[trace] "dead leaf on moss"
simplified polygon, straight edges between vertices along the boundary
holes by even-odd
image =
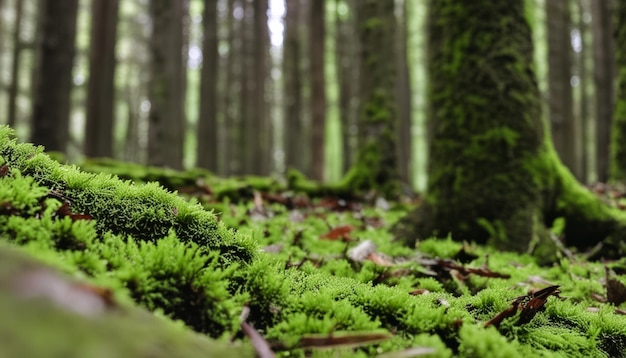
[[[254,327],[250,324],[246,322],[242,322],[241,325],[242,330],[250,340],[252,345],[255,350],[257,357],[262,358],[271,358],[275,357],[275,353],[272,350],[269,344]]]
[[[606,284],[607,301],[617,306],[626,301],[626,285],[619,280],[610,273],[610,269],[605,266]]]
[[[543,310],[548,297],[553,295],[557,297],[560,292],[558,289],[560,285],[554,285],[545,288],[514,299],[510,307],[502,311],[492,319],[485,323],[485,327],[492,326],[498,327],[505,318],[514,316],[519,310],[521,313],[516,325],[521,325],[530,322],[539,311]]]
[[[336,240],[340,239],[345,242],[353,241],[350,234],[355,228],[351,225],[343,225],[337,227],[326,233],[320,237],[321,239]]]
[[[379,253],[373,252],[368,255],[367,259],[379,266],[385,267],[389,267],[394,266],[394,264],[390,259],[386,257],[387,256]]]
[[[10,172],[10,168],[5,164],[5,165],[0,166],[0,178],[4,177]]]

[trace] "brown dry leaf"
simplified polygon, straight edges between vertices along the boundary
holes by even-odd
[[[414,295],[414,296],[426,294],[430,293],[430,291],[426,289],[421,288],[409,292],[410,295]]]
[[[351,225],[342,225],[335,228],[320,237],[321,239],[336,240],[340,239],[343,241],[347,242],[352,240],[350,234],[355,228]]]
[[[612,276],[609,269],[605,267],[606,282],[607,302],[611,303],[617,306],[626,301],[626,285],[616,278]]]
[[[381,254],[374,252],[373,252],[368,255],[367,259],[375,263],[376,265],[384,267],[390,267],[394,265],[394,263],[385,257]]]

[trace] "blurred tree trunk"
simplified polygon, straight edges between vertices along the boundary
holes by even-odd
[[[613,34],[613,22],[611,1],[591,1],[594,64],[593,68],[596,98],[595,110],[596,124],[596,168],[599,181],[606,182],[609,177],[610,148],[612,119],[615,100],[615,93],[614,80],[616,75],[615,54],[615,44]]]
[[[243,148],[241,147],[240,138],[242,130],[241,126],[242,110],[241,100],[243,91],[245,90],[245,83],[242,78],[243,76],[243,21],[234,17],[234,13],[238,8],[244,9],[243,1],[228,0],[228,10],[226,19],[228,50],[228,57],[225,69],[225,94],[222,98],[225,118],[224,119],[224,125],[227,139],[224,148],[224,158],[225,165],[224,174],[231,175],[241,174]]]
[[[611,178],[615,180],[626,181],[626,46],[626,3],[623,1],[618,1],[615,11],[616,16],[615,29],[616,36],[615,51],[617,63],[617,98],[616,102],[612,129],[611,172]]]
[[[253,52],[253,83],[251,95],[254,101],[254,113],[251,119],[252,128],[251,135],[252,152],[250,156],[252,161],[250,166],[252,174],[261,175],[269,175],[270,171],[270,160],[272,157],[268,107],[266,98],[270,92],[266,90],[267,84],[266,82],[270,66],[269,49],[270,43],[269,39],[268,18],[267,13],[269,9],[268,0],[254,0],[253,4],[254,18],[253,23],[254,29]]]
[[[325,145],[326,111],[325,52],[325,0],[316,0],[311,3],[310,18],[310,67],[311,89],[311,151],[312,155],[311,158],[312,178],[316,180],[323,180],[324,176],[325,157],[324,159]]]
[[[589,23],[591,22],[586,17],[589,11],[589,5],[588,0],[577,0],[575,4],[578,14],[577,18],[581,41],[581,52],[576,55],[580,81],[579,86],[579,117],[580,129],[579,133],[581,146],[581,157],[580,162],[581,176],[578,178],[584,183],[589,182],[589,139],[590,111],[592,99],[589,90],[592,80],[592,74],[590,70],[593,68],[591,63],[592,57],[591,35]]]
[[[21,61],[21,57],[23,45],[20,34],[23,15],[23,0],[16,0],[15,7],[14,32],[13,33],[13,48],[11,68],[11,81],[9,87],[8,110],[8,125],[15,128],[17,113],[17,101],[19,85],[20,83],[19,72]]]
[[[397,103],[395,98],[396,64],[395,27],[394,0],[365,0],[357,2],[357,16],[358,32],[361,45],[360,72],[360,112],[359,133],[358,137],[359,149],[356,162],[344,178],[344,184],[355,190],[374,190],[387,197],[394,197],[398,194],[399,182],[396,140],[398,119],[396,108]]]
[[[152,33],[150,41],[151,66],[149,92],[149,99],[151,104],[149,118],[148,159],[149,165],[166,166],[176,169],[183,169],[183,159],[185,127],[184,102],[184,87],[186,72],[186,65],[183,61],[183,21],[185,4],[181,1],[157,0],[150,0],[149,11],[152,18]]]
[[[398,113],[398,119],[397,134],[398,142],[397,146],[398,152],[398,170],[401,180],[405,183],[409,184],[412,180],[411,170],[412,170],[411,140],[412,126],[412,113],[411,98],[412,94],[410,80],[410,73],[408,63],[408,56],[407,41],[408,37],[407,12],[407,0],[401,1],[398,22],[398,30],[396,33],[396,66],[397,70],[396,75],[396,93]]]
[[[124,103],[126,107],[127,119],[126,137],[124,143],[124,160],[134,162],[140,162],[140,158],[139,153],[140,153],[139,136],[139,116],[138,109],[140,105],[138,100],[133,95],[133,90],[128,77],[126,80],[124,92]]]
[[[453,0],[446,1],[432,0],[430,6],[428,71],[429,75],[429,100],[432,111],[433,137],[429,155],[429,177],[427,194],[422,204],[395,226],[396,235],[410,243],[436,235],[445,236],[451,233],[455,240],[488,243],[501,249],[531,252],[546,260],[554,260],[556,256],[555,244],[548,229],[558,217],[563,226],[565,244],[587,249],[602,241],[602,255],[612,256],[621,253],[626,234],[626,222],[623,213],[606,205],[580,184],[559,160],[542,121],[540,96],[535,76],[531,31],[524,15],[524,0],[502,2]]]
[[[218,167],[218,128],[217,117],[218,113],[217,106],[217,86],[218,82],[217,78],[219,57],[218,50],[217,1],[213,0],[204,0],[203,25],[203,48],[200,95],[200,108],[198,121],[197,142],[197,166],[203,168],[216,172]]]
[[[355,154],[357,150],[356,140],[356,136],[358,129],[357,116],[357,112],[355,104],[358,100],[356,95],[358,91],[358,70],[359,66],[358,62],[359,52],[358,53],[359,42],[356,33],[356,15],[355,17],[356,6],[354,0],[350,0],[342,3],[347,7],[347,14],[341,14],[340,2],[338,1],[336,14],[337,20],[337,52],[336,56],[339,87],[339,111],[341,126],[342,148],[342,168],[343,174],[347,173],[355,160]]]
[[[254,81],[254,60],[253,42],[255,37],[253,21],[253,9],[252,5],[249,1],[244,0],[241,5],[243,12],[241,19],[241,39],[242,43],[240,56],[241,60],[241,94],[240,98],[241,104],[241,120],[239,142],[240,150],[241,170],[240,174],[249,174],[252,172],[253,150],[254,150],[252,138],[258,134],[253,131],[253,123],[255,114]]]
[[[556,150],[565,165],[573,172],[576,177],[580,178],[581,174],[577,154],[579,150],[578,139],[578,130],[573,110],[573,93],[571,83],[573,61],[570,35],[571,27],[570,13],[567,0],[546,1],[547,26],[548,38],[548,62],[549,114],[553,141]]]
[[[76,49],[75,43],[76,33],[78,0],[67,0],[63,1],[49,0],[41,0],[39,6],[41,13],[41,38],[39,44],[39,63],[37,69],[37,80],[35,84],[33,104],[32,135],[31,139],[35,144],[44,145],[48,151],[57,151],[65,153],[69,137],[70,100],[72,88],[72,71]]]
[[[86,124],[86,131],[84,147],[85,155],[92,157],[113,157],[114,99],[115,88],[114,84],[116,63],[115,53],[119,0],[109,0],[107,1],[93,1],[91,10],[92,22],[89,62],[89,77],[87,97]]]
[[[284,117],[284,139],[285,162],[286,168],[293,168],[303,172],[306,170],[306,164],[305,149],[303,145],[306,141],[304,130],[305,126],[303,112],[303,88],[301,62],[301,54],[302,50],[301,41],[301,13],[300,4],[301,0],[286,0],[285,5],[285,21],[283,53],[284,99],[285,106]]]

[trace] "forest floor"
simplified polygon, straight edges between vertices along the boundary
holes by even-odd
[[[184,173],[113,162],[88,162],[79,169],[58,164],[28,146],[17,145],[0,135],[0,264],[0,316],[9,318],[0,321],[0,345],[8,356],[44,357],[56,352],[75,357],[111,351],[117,356],[184,357],[223,354],[269,356],[494,357],[622,357],[626,356],[626,260],[590,263],[584,254],[562,248],[559,262],[542,267],[529,255],[496,251],[488,247],[441,238],[427,239],[412,248],[395,241],[389,229],[394,223],[420,203],[418,196],[391,202],[375,195],[308,195],[270,178],[219,179],[198,170]],[[621,189],[598,184],[591,189],[612,205],[621,206]],[[125,217],[144,221],[143,209],[150,217],[148,228],[159,234],[148,235]],[[106,199],[136,208],[129,214],[119,211],[117,205],[105,206]],[[83,170],[101,173],[106,171],[136,183],[124,182],[106,175],[85,174]],[[141,182],[158,180],[168,191]],[[173,210],[159,210],[162,201]],[[210,241],[213,234],[225,243]],[[203,232],[199,240],[192,233]]]

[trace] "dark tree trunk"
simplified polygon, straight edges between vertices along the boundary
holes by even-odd
[[[445,236],[451,233],[454,239],[489,243],[499,248],[532,252],[545,259],[554,259],[554,243],[547,228],[558,218],[564,225],[563,233],[566,244],[584,248],[590,247],[604,239],[603,254],[610,255],[626,237],[626,223],[622,214],[607,206],[582,187],[558,159],[542,122],[540,98],[534,73],[533,50],[530,27],[525,22],[523,0],[501,2],[453,0],[443,1],[430,1],[429,48],[428,72],[430,76],[429,97],[433,137],[429,154],[429,177],[427,194],[422,205],[396,225],[396,234],[409,242],[437,235]]]
[[[397,50],[395,58],[397,62],[396,91],[398,114],[398,129],[397,134],[398,142],[397,146],[398,152],[398,169],[401,181],[408,184],[411,183],[412,158],[411,151],[412,142],[411,139],[412,127],[411,94],[410,73],[408,63],[408,52],[407,45],[408,33],[406,12],[407,0],[401,2],[401,8],[398,27],[396,34],[396,42]]]
[[[218,125],[217,116],[218,112],[217,107],[218,62],[219,58],[218,53],[217,1],[213,0],[204,0],[203,25],[203,56],[201,77],[200,100],[200,107],[198,123],[197,140],[197,166],[203,168],[216,172],[218,168]]]
[[[150,12],[153,23],[150,42],[151,64],[149,95],[151,105],[149,117],[148,159],[150,165],[165,166],[177,169],[183,169],[183,158],[185,127],[184,104],[184,80],[186,66],[183,62],[183,21],[185,4],[180,1],[158,0],[150,0]]]
[[[240,98],[241,106],[241,121],[239,141],[241,164],[241,170],[240,174],[249,174],[253,172],[252,168],[254,155],[253,137],[257,135],[254,131],[255,111],[254,84],[254,49],[253,42],[255,37],[254,30],[254,23],[253,8],[250,1],[242,1],[243,15],[241,19],[241,39],[242,43],[240,56],[241,66],[241,94]]]
[[[113,157],[114,99],[115,88],[114,84],[116,63],[115,53],[117,26],[119,0],[110,0],[106,1],[92,1],[92,23],[89,61],[89,78],[87,98],[86,125],[86,131],[84,147],[85,155],[92,157]]]
[[[11,70],[11,82],[9,86],[8,113],[8,126],[15,127],[17,120],[17,99],[20,80],[19,79],[19,70],[21,62],[21,57],[23,44],[20,37],[22,19],[23,17],[23,0],[16,0],[15,7],[14,34],[13,32],[13,48]]]
[[[39,6],[41,13],[41,39],[39,45],[39,61],[33,101],[32,142],[45,146],[48,151],[57,151],[65,153],[69,135],[70,99],[72,88],[72,70],[76,48],[75,44],[78,1],[74,0],[57,1],[53,0],[41,0]]]
[[[271,145],[270,138],[268,108],[266,101],[268,94],[266,80],[268,76],[269,66],[269,39],[268,18],[267,14],[268,8],[268,0],[254,0],[254,31],[253,80],[254,82],[252,95],[254,102],[254,114],[252,118],[252,138],[251,169],[253,174],[260,175],[269,175],[270,171]]]
[[[397,143],[396,139],[398,118],[396,109],[395,88],[396,74],[395,47],[395,29],[394,0],[365,0],[357,2],[358,33],[361,45],[359,95],[360,99],[359,124],[359,150],[356,162],[344,179],[344,184],[356,190],[376,190],[384,196],[391,197],[398,195]]]
[[[571,27],[570,12],[567,0],[546,1],[548,44],[548,70],[549,104],[549,116],[554,146],[562,161],[576,176],[580,178],[580,167],[577,159],[578,145],[577,147],[578,132],[573,111],[573,93],[571,83],[573,61],[570,35]]]
[[[222,97],[224,112],[224,126],[227,140],[224,149],[224,159],[225,164],[224,173],[228,175],[240,174],[242,171],[242,150],[240,140],[242,130],[241,125],[242,110],[241,109],[241,94],[245,89],[245,84],[242,79],[243,59],[243,22],[234,18],[233,13],[237,7],[243,8],[243,2],[234,0],[228,0],[228,6],[227,27],[228,37],[227,39],[229,52],[225,70],[225,96]]]
[[[323,180],[324,176],[325,158],[324,159],[325,147],[326,111],[325,66],[325,0],[318,0],[311,3],[310,18],[310,66],[311,88],[311,155],[312,178],[316,180]]]
[[[619,1],[615,10],[616,18],[616,27],[615,31],[616,35],[615,51],[617,63],[617,97],[613,121],[612,132],[612,152],[611,175],[612,179],[621,180],[626,180],[626,81],[626,43],[626,2]]]
[[[613,23],[612,12],[610,8],[611,1],[595,1],[591,1],[593,43],[594,65],[595,98],[596,134],[596,168],[599,181],[606,182],[609,177],[610,148],[611,136],[610,132],[615,99],[615,92],[613,82],[616,74],[615,61],[615,47],[613,35]]]
[[[301,54],[302,50],[300,34],[301,32],[301,17],[300,0],[287,0],[285,4],[286,6],[285,21],[285,35],[283,49],[284,103],[285,103],[284,119],[284,140],[285,164],[287,168],[292,168],[304,172],[306,168],[305,152],[302,143],[305,143],[305,135],[304,130],[305,126],[303,112],[303,90],[301,63]]]

